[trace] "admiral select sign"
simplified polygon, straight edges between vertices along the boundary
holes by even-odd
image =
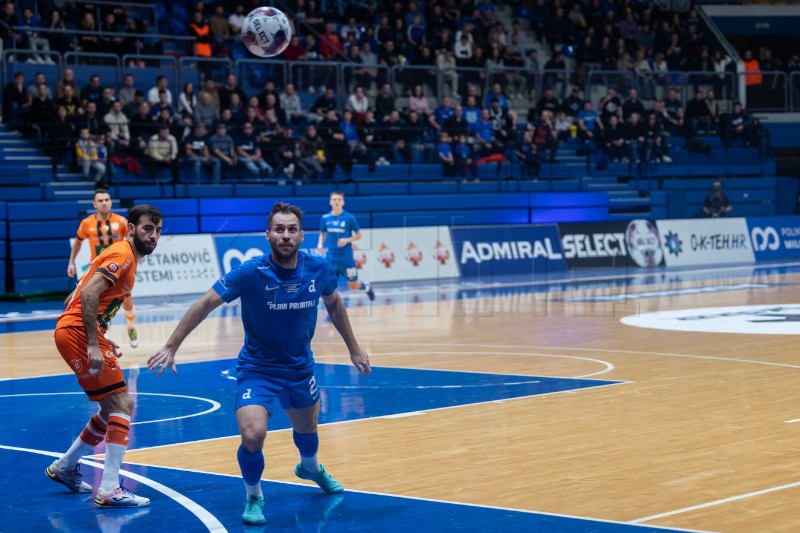
[[[648,220],[639,219],[631,221],[559,224],[561,243],[565,259],[569,268],[605,268],[631,266],[646,267],[663,265],[664,256],[659,231],[655,223]]]

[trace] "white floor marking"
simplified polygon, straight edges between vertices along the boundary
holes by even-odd
[[[192,500],[172,489],[160,483],[130,471],[120,470],[120,475],[132,479],[161,493],[173,500],[185,508],[195,516],[207,527],[210,532],[219,533],[228,531],[217,518],[204,508]],[[47,451],[3,445],[0,445],[0,449],[4,449],[59,458],[64,454]],[[90,460],[82,459],[80,463],[103,470],[104,464]]]

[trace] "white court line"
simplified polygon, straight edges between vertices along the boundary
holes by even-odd
[[[178,416],[169,418],[131,422],[130,425],[139,425],[160,422],[185,419],[203,415],[213,412],[221,408],[221,404],[213,400],[205,398],[192,396],[163,393],[128,393],[132,395],[137,395],[158,396],[189,399],[202,401],[210,403],[212,407],[199,413]],[[78,395],[85,396],[85,392],[50,392],[46,393],[24,393],[0,395],[0,398],[2,398],[62,395]]]
[[[722,499],[676,510],[629,521],[633,524],[637,524],[692,511],[711,507],[748,498],[783,490],[800,486],[800,482],[793,483],[762,490]]]
[[[548,397],[553,395],[571,393],[576,393],[632,383],[629,381],[617,381],[619,382],[610,383],[588,387],[543,393],[502,399],[503,402],[508,402],[527,399]],[[161,448],[216,441],[218,440],[241,437],[239,435],[230,435],[228,436],[218,437],[166,444],[147,447],[136,448],[135,451],[147,451]],[[422,414],[432,412],[497,403],[498,399],[480,402],[470,403],[413,411],[417,414]],[[323,423],[318,425],[322,427],[383,419],[387,419],[396,418],[397,413],[377,416]],[[269,430],[269,433],[273,433],[291,431],[291,427],[283,429]]]
[[[204,508],[192,500],[176,491],[160,483],[135,473],[127,471],[120,470],[120,475],[132,479],[157,491],[163,494],[185,508],[195,516],[207,527],[210,532],[218,533],[227,532],[227,530],[217,518]],[[60,458],[63,454],[48,451],[10,446],[4,445],[0,445],[0,449],[4,449],[53,457]],[[81,463],[103,470],[104,464],[89,460],[82,459]]]
[[[572,519],[603,523],[623,525],[631,525],[630,522],[619,521],[581,516],[507,507],[486,505],[412,496],[355,489],[346,489],[344,493],[354,493],[412,500],[485,509],[515,512],[521,513]],[[127,464],[191,473],[217,476],[240,479],[242,477],[236,475],[161,465],[149,463],[131,462],[126,461]],[[689,533],[710,533],[704,530],[678,529],[664,526],[648,525],[646,527],[667,531],[675,531]],[[262,477],[262,481],[274,483],[305,487],[310,487],[307,483],[276,480]]]

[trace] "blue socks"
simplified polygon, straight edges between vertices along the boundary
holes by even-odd
[[[241,444],[237,453],[238,460],[245,484],[249,486],[260,485],[260,481],[264,468],[264,458],[262,450],[252,453],[248,452]]]
[[[293,440],[300,453],[301,459],[301,464],[305,470],[315,473],[320,470],[317,458],[317,453],[319,446],[319,440],[318,433],[308,434],[300,434],[293,430]]]

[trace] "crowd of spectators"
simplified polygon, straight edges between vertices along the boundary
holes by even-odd
[[[216,182],[236,175],[282,179],[329,179],[338,165],[349,180],[354,163],[365,163],[371,173],[379,165],[420,162],[440,162],[445,176],[477,177],[477,164],[519,160],[527,174],[534,177],[543,163],[555,160],[560,143],[573,143],[582,153],[600,152],[600,167],[610,162],[670,162],[670,139],[677,135],[690,138],[700,133],[719,133],[726,143],[736,135],[755,143],[754,124],[740,105],[723,114],[716,95],[731,90],[720,75],[731,61],[717,51],[710,53],[696,11],[681,14],[662,10],[656,3],[602,0],[565,6],[559,1],[512,2],[516,16],[510,29],[497,19],[492,2],[323,2],[296,0],[289,3],[297,31],[282,58],[289,60],[317,59],[355,63],[345,84],[348,94],[337,95],[329,77],[309,77],[318,96],[311,106],[303,105],[298,89],[287,80],[267,81],[259,94],[246,94],[233,73],[216,81],[209,70],[198,88],[189,83],[173,96],[169,80],[161,75],[146,95],[135,90],[133,75],[127,75],[121,87],[106,85],[95,75],[85,87],[78,87],[69,67],[54,85],[41,74],[28,86],[20,73],[4,88],[3,121],[18,129],[32,124],[56,160],[67,160],[101,180],[116,167],[153,176],[166,167],[177,180],[184,166],[195,181],[207,175]],[[231,10],[201,2],[191,3],[187,33],[197,37],[192,54],[208,57],[229,55],[237,45],[244,15],[255,3],[240,3]],[[618,95],[613,85],[596,103],[582,92],[579,78],[566,72],[568,60],[584,71],[591,66],[630,73],[645,82]],[[684,104],[666,74],[680,68],[717,73],[697,82],[696,96]],[[46,62],[46,46],[57,48],[50,33],[44,44],[37,32],[5,32],[2,39],[16,39],[34,51],[33,60]],[[85,51],[126,48],[125,38],[82,35],[69,45]],[[93,28],[92,8],[82,9],[82,4],[66,4],[70,13],[54,10],[54,18]],[[126,10],[114,8],[103,15],[106,30],[136,28],[137,19],[120,20]],[[416,65],[391,85],[380,65]],[[445,95],[434,100],[437,69],[443,72]],[[540,66],[536,40],[549,46],[550,59]],[[540,95],[532,91],[540,71],[546,87]],[[3,9],[7,21],[16,16],[10,2]]]

